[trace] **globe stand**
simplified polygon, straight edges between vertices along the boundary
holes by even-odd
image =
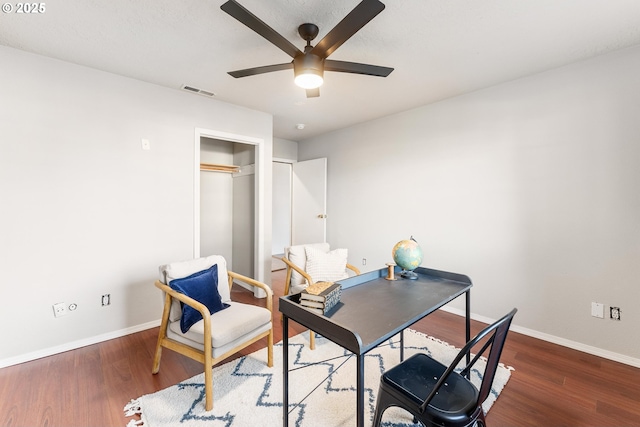
[[[402,278],[412,280],[417,280],[418,278],[418,274],[412,271],[406,270],[404,268],[400,274],[400,275]]]

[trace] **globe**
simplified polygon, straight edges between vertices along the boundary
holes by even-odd
[[[421,248],[412,236],[409,240],[403,240],[399,242],[393,247],[392,254],[394,262],[403,269],[401,277],[412,279],[417,279],[417,274],[413,272],[421,263],[423,259],[423,253]]]

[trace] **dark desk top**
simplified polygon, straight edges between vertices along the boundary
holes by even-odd
[[[417,280],[401,279],[390,281],[385,279],[388,270],[385,268],[340,281],[342,288],[341,303],[326,316],[320,315],[299,305],[296,301],[296,295],[285,296],[280,298],[279,310],[287,317],[313,330],[356,354],[363,354],[469,290],[472,285],[470,278],[463,275],[419,267],[414,271],[419,274]]]

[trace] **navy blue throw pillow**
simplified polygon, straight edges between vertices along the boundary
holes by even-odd
[[[209,309],[210,315],[229,307],[229,304],[223,303],[220,295],[218,291],[218,270],[216,264],[206,270],[195,273],[187,277],[170,281],[169,286],[173,289],[205,305]],[[191,326],[202,319],[201,313],[188,305],[181,303],[183,310],[180,322],[181,330],[184,334],[189,330]]]

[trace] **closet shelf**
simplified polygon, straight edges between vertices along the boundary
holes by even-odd
[[[200,171],[222,172],[229,173],[236,173],[240,171],[240,166],[214,164],[200,163]]]

